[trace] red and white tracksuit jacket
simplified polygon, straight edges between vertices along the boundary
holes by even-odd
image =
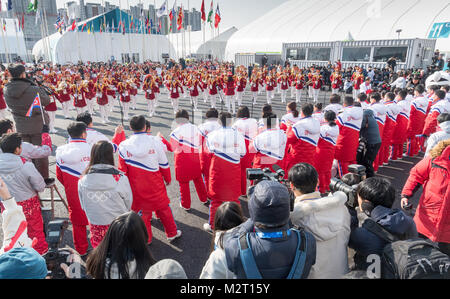
[[[359,138],[363,117],[363,109],[360,107],[350,106],[344,108],[344,112],[337,116],[337,124],[339,128],[339,135],[336,144],[335,158],[338,162],[339,168],[339,174],[342,176],[348,173],[348,165],[356,162],[356,156],[359,143]]]
[[[284,131],[285,132],[287,131],[288,127],[292,127],[294,124],[300,120],[301,120],[301,118],[300,116],[296,117],[295,118],[292,112],[290,112],[283,116],[281,120],[280,129]]]
[[[56,154],[56,172],[57,178],[61,183],[64,186],[69,208],[69,218],[73,226],[73,238],[76,251],[82,255],[85,254],[88,248],[88,242],[86,232],[86,228],[89,223],[85,213],[81,206],[78,193],[78,180],[87,167],[90,161],[91,147],[84,139],[70,139],[68,144],[58,147]]]
[[[169,204],[170,203],[165,184],[170,184],[171,180],[171,175],[168,161],[164,150],[164,146],[162,142],[159,138],[149,135],[145,132],[140,133],[136,133],[120,144],[119,149],[119,169],[126,174],[129,180],[133,196],[132,210],[138,213],[141,212],[149,235],[149,244],[152,239],[151,220],[153,211],[159,217],[163,224],[167,237],[174,237],[177,233],[177,228]]]
[[[383,131],[382,144],[378,155],[380,155],[379,162],[380,167],[384,163],[388,163],[389,158],[391,141],[394,134],[397,123],[396,121],[401,109],[394,101],[390,101],[385,103],[386,109],[386,119],[384,129]]]
[[[329,110],[335,112],[336,116],[336,118],[339,114],[344,108],[341,104],[329,104],[323,109],[323,113],[324,113]]]
[[[253,141],[250,145],[250,150],[256,152],[253,162],[253,168],[258,169],[262,169],[269,168],[273,171],[275,170],[271,167],[275,164],[283,168],[283,160],[285,156],[286,151],[287,137],[286,133],[280,129],[268,129],[255,137]]]
[[[208,134],[212,132],[221,128],[223,127],[218,123],[217,119],[210,119],[212,120],[208,120],[199,126],[198,128],[201,134],[201,139],[202,149],[200,155],[200,160],[201,168],[205,183],[207,192],[208,192],[209,184],[209,173],[210,159],[209,154],[207,151],[206,138]]]
[[[392,148],[390,157],[393,161],[403,157],[403,145],[407,139],[407,129],[410,116],[411,109],[411,105],[409,101],[405,100],[400,100],[397,104],[400,110],[399,114],[397,116],[395,129],[391,140]]]
[[[339,128],[337,125],[331,126],[329,124],[321,125],[320,136],[318,144],[316,151],[313,165],[318,173],[319,179],[319,189],[321,193],[329,192],[329,187],[331,179],[331,171],[335,155],[336,146],[339,133]]]
[[[312,117],[306,117],[294,124],[287,132],[287,151],[283,167],[287,176],[290,169],[295,165],[302,162],[312,164],[314,160],[315,152],[319,140],[320,132],[320,122]]]
[[[115,153],[117,152],[119,144],[126,139],[125,134],[123,131],[120,135],[115,134],[113,137],[112,142],[103,134],[91,128],[86,128],[87,134],[86,141],[89,145],[94,146],[97,142],[102,141],[107,141],[112,144],[114,152]]]
[[[214,223],[214,218],[216,210],[223,202],[230,201],[239,202],[239,198],[241,194],[241,159],[245,156],[246,152],[245,138],[238,131],[231,128],[221,128],[208,134],[206,142],[210,160],[208,188],[209,198],[211,199],[209,221],[209,223],[213,229]]]
[[[246,154],[241,160],[241,195],[247,195],[247,189],[246,168],[252,168],[252,163],[254,158],[255,152],[249,150],[249,146],[251,142],[256,136],[258,133],[258,125],[256,120],[252,118],[243,118],[236,121],[232,127],[232,128],[236,130],[244,136],[245,140],[246,150]]]
[[[170,140],[171,148],[174,152],[175,168],[176,179],[179,183],[180,187],[181,201],[182,206],[187,209],[190,209],[191,205],[191,200],[189,184],[190,180],[194,182],[200,201],[205,203],[207,200],[207,194],[201,171],[200,157],[201,145],[201,134],[197,126],[190,123],[186,123],[181,125],[170,134]]]
[[[407,155],[411,157],[417,155],[419,151],[419,140],[418,135],[422,134],[427,114],[428,101],[425,97],[421,96],[413,99],[411,103],[411,107],[410,118],[408,123],[407,132],[408,145],[407,150]]]
[[[386,108],[384,104],[380,103],[374,103],[369,106],[368,109],[372,110],[374,112],[374,116],[377,122],[379,130],[381,140],[383,140],[383,135],[384,127],[386,119]],[[378,154],[373,164],[374,171],[377,171],[379,167],[379,161],[380,155]]]
[[[443,99],[436,102],[431,106],[430,111],[425,121],[424,129],[422,133],[423,135],[428,136],[436,132],[437,126],[438,126],[437,119],[438,116],[443,113],[450,113],[450,101],[446,99]]]

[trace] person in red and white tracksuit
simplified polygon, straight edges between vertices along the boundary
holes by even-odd
[[[336,123],[336,115],[333,111],[329,110],[324,114],[324,118],[328,123],[321,125],[319,142],[317,147],[313,165],[318,173],[319,181],[319,189],[322,194],[328,192],[331,179],[331,171],[335,155],[336,146],[339,133],[339,128]]]
[[[142,215],[149,236],[148,243],[152,242],[152,232],[151,223],[152,213],[155,212],[157,216],[161,221],[164,227],[166,235],[169,241],[173,240],[181,235],[181,231],[178,230],[170,207],[170,201],[167,194],[166,185],[171,184],[171,175],[168,161],[164,150],[164,146],[160,138],[148,135],[146,121],[144,116],[133,116],[130,121],[130,126],[134,133],[131,137],[121,143],[119,147],[119,170],[125,173],[129,180],[133,195],[132,211]]]
[[[201,145],[201,133],[197,127],[189,122],[189,113],[185,110],[180,110],[176,115],[176,121],[178,126],[170,135],[170,140],[171,148],[174,153],[176,179],[179,183],[181,207],[186,210],[190,210],[191,206],[191,197],[189,183],[193,181],[200,201],[203,203],[207,203],[207,193],[201,170],[200,157]]]
[[[171,100],[175,115],[179,108],[179,102],[180,92],[184,94],[184,91],[182,86],[180,82],[177,80],[173,78],[169,82],[166,86],[169,92],[169,96]]]
[[[398,93],[396,99],[397,105],[400,109],[399,113],[396,120],[396,125],[391,141],[392,146],[391,151],[390,159],[395,161],[395,160],[403,158],[403,146],[407,139],[407,131],[411,110],[411,103],[406,99],[407,93],[403,90]]]
[[[311,164],[313,163],[316,149],[320,134],[320,122],[313,118],[312,116],[314,108],[312,104],[305,104],[302,106],[301,119],[287,130],[287,153],[285,158],[283,170],[284,168],[286,175],[288,174],[290,169],[295,165],[303,162]]]
[[[204,229],[208,231],[214,228],[214,219],[217,208],[224,202],[231,201],[239,203],[239,198],[241,194],[241,159],[245,156],[246,152],[245,137],[237,131],[231,128],[231,121],[232,117],[230,113],[224,112],[219,115],[219,119],[221,123],[222,128],[209,133],[206,138],[207,150],[209,154],[209,180],[208,197],[211,199],[209,215],[209,221],[204,225]]]
[[[237,121],[233,124],[232,128],[236,130],[243,135],[245,139],[246,149],[246,155],[241,160],[241,195],[247,195],[247,186],[246,169],[252,168],[252,164],[255,152],[249,151],[249,146],[251,142],[256,136],[258,133],[258,124],[256,119],[250,118],[250,112],[247,106],[243,106],[238,109],[237,114]]]
[[[284,131],[285,132],[287,132],[288,128],[291,127],[301,119],[299,111],[297,110],[297,106],[296,102],[291,102],[287,105],[286,109],[287,113],[281,119],[280,129]]]
[[[411,103],[411,107],[410,116],[407,129],[407,156],[411,157],[416,156],[419,152],[419,140],[418,135],[422,134],[427,114],[428,100],[423,96],[424,88],[422,85],[417,85],[414,92],[414,97]]]
[[[386,94],[384,104],[386,108],[386,119],[384,127],[382,139],[382,143],[378,154],[379,156],[379,166],[386,165],[388,164],[388,162],[390,151],[391,140],[393,135],[397,124],[396,121],[397,117],[401,110],[395,101],[395,94],[391,92]]]
[[[14,197],[13,201],[17,202],[23,211],[26,221],[23,221],[20,226],[20,231],[17,237],[23,232],[26,231],[29,238],[33,239],[32,247],[41,255],[46,253],[48,249],[44,231],[44,226],[39,198],[39,192],[43,192],[46,186],[45,181],[32,162],[28,162],[21,157],[22,151],[22,140],[18,133],[10,133],[4,135],[0,143],[0,147],[3,153],[0,153],[0,176],[4,183],[10,191],[10,195]],[[7,215],[4,211],[3,201],[0,205],[3,218],[3,223],[9,222],[12,215]],[[8,235],[9,231],[3,231],[4,236]],[[12,243],[16,242],[13,237]],[[6,248],[6,243],[2,245]],[[9,198],[3,198],[4,201]]]
[[[383,141],[383,135],[384,127],[386,119],[386,107],[381,102],[381,95],[378,93],[372,93],[370,96],[370,101],[371,103],[367,109],[369,109],[373,111],[375,119],[376,119],[378,125],[380,136],[380,137]],[[374,161],[373,166],[375,172],[378,170],[380,163],[379,164],[380,158],[380,153],[378,153],[378,154]]]
[[[274,172],[273,166],[275,164],[283,168],[283,161],[286,153],[287,137],[286,133],[282,130],[275,127],[277,120],[277,116],[274,114],[268,114],[265,119],[267,129],[256,136],[250,144],[250,151],[255,153],[253,163],[253,168],[258,169],[270,168]]]
[[[323,110],[323,114],[324,113],[329,110],[333,111],[336,115],[336,116],[340,114],[338,113],[341,113],[343,109],[343,107],[341,103],[341,96],[338,94],[332,94],[330,97],[330,104],[326,106]]]
[[[348,166],[352,164],[356,163],[356,157],[359,144],[359,138],[363,117],[363,110],[361,107],[353,106],[354,101],[352,97],[344,97],[344,110],[337,118],[337,124],[339,128],[339,135],[336,144],[335,159],[338,163],[338,172],[341,177],[348,173]]]
[[[433,95],[433,103],[427,116],[422,134],[426,137],[431,136],[431,134],[435,133],[438,126],[437,119],[438,116],[443,113],[450,113],[450,101],[446,97],[446,92],[443,90],[436,90]]]
[[[210,108],[206,113],[206,121],[198,127],[201,134],[201,138],[202,150],[200,154],[200,160],[201,168],[204,180],[206,183],[206,189],[208,193],[209,186],[209,172],[210,162],[209,155],[207,152],[206,138],[208,134],[223,127],[218,123],[219,112],[214,108]]]
[[[85,255],[88,249],[87,228],[89,223],[85,213],[81,206],[78,195],[78,181],[82,173],[84,172],[90,161],[91,147],[86,141],[86,125],[81,122],[76,122],[69,125],[68,130],[70,138],[68,144],[59,147],[56,151],[56,173],[58,181],[64,186],[69,209],[69,218],[73,227],[73,240],[76,251],[81,255]]]

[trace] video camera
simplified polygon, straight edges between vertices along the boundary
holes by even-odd
[[[290,210],[293,211],[294,207],[295,196],[290,187],[288,181],[284,179],[285,175],[285,171],[275,164],[271,167],[276,171],[274,173],[270,168],[266,168],[262,170],[260,169],[252,169],[250,168],[246,170],[247,175],[247,179],[254,182],[254,186],[255,186],[262,181],[266,180],[271,181],[277,182],[286,186],[289,192],[290,196]]]
[[[43,256],[46,261],[48,271],[51,279],[67,279],[66,273],[64,271],[61,267],[62,263],[70,264],[69,258],[73,253],[66,249],[60,248],[63,240],[64,233],[68,227],[69,223],[67,220],[55,220],[49,222],[47,236],[46,240],[48,244],[48,252],[45,254]],[[80,272],[80,277],[78,278],[82,278],[86,275]]]
[[[332,193],[333,192],[342,191],[347,195],[348,199],[346,204],[348,208],[355,209],[358,205],[357,191],[358,185],[350,186],[346,184],[341,180],[337,178],[332,178],[329,186]],[[361,165],[354,164],[348,166],[349,173],[354,174],[359,177],[359,180],[362,181],[366,179],[366,168]]]

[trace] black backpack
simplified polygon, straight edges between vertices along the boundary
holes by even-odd
[[[383,251],[381,259],[381,279],[450,279],[450,257],[440,251],[437,246],[430,241],[418,238],[413,239],[403,240],[401,236],[396,236],[392,234],[379,224],[369,218],[364,221],[362,226],[379,237],[388,242]]]

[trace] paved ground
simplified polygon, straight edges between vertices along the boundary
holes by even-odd
[[[169,153],[168,157],[172,172],[172,183],[168,188],[168,194],[171,201],[171,207],[178,227],[183,233],[182,237],[170,243],[166,239],[162,225],[158,220],[153,219],[153,242],[151,246],[151,251],[156,259],[173,258],[182,264],[189,278],[198,278],[212,248],[211,235],[201,228],[208,218],[208,208],[199,202],[193,184],[191,185],[192,195],[192,207],[189,213],[180,208],[179,194],[173,166],[173,154]],[[392,163],[388,166],[380,168],[379,175],[391,179],[399,194],[405,182],[410,170],[419,160],[418,158],[408,158],[401,161]],[[165,136],[170,135],[174,113],[172,107],[165,91],[164,91],[157,109],[158,113],[151,119],[153,135],[160,132]],[[116,103],[114,114],[110,118],[111,124],[102,125],[97,114],[94,118],[94,125],[97,130],[112,138],[115,125],[120,124],[120,110]],[[66,143],[67,137],[66,127],[71,120],[65,120],[60,109],[56,119],[58,133],[51,136],[55,147]],[[131,110],[130,116],[140,114],[148,115],[146,101],[141,91],[138,98],[137,110]],[[265,93],[261,93],[258,99],[258,104],[253,107],[253,117],[260,118],[261,108],[266,103]],[[285,106],[277,95],[272,105],[279,118],[285,113]],[[195,124],[201,123],[203,114],[209,107],[200,100],[199,111],[195,113]],[[61,203],[57,203],[55,207],[55,214],[57,218],[68,218],[67,212]],[[71,226],[65,234],[64,239],[64,245],[73,246]],[[180,99],[180,108],[186,109],[192,113],[189,99]],[[55,159],[54,154],[50,158],[50,165],[51,177],[55,177]],[[328,103],[329,92],[322,92],[319,101],[323,103]],[[250,92],[246,92],[243,103],[251,108]],[[242,205],[245,215],[248,216],[247,202],[243,198]],[[127,136],[131,134],[126,123],[125,127]],[[64,197],[64,188],[58,184],[60,190]],[[399,207],[399,197],[394,207]],[[71,111],[74,119],[77,112]],[[49,196],[47,191],[42,197]],[[303,101],[307,100],[304,92]],[[220,103],[217,109],[221,110]],[[45,203],[46,208],[50,205]],[[418,195],[415,199],[417,203]]]

